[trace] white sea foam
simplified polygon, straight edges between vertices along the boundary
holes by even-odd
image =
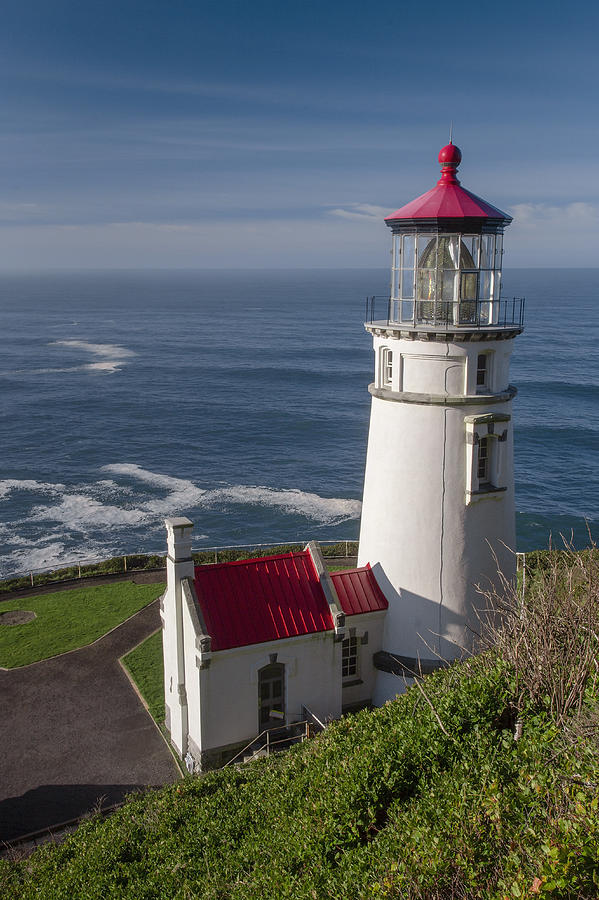
[[[156,487],[163,487],[175,491],[182,491],[187,490],[190,486],[195,488],[195,485],[190,481],[159,473],[153,472],[133,463],[122,463],[120,464],[112,464],[103,466],[101,470],[116,475],[123,475],[131,477]]]
[[[59,567],[65,565],[64,558],[65,545],[60,542],[54,542],[41,547],[15,550],[4,558],[4,569],[0,574],[3,578],[12,574],[49,568]]]
[[[55,494],[65,489],[65,485],[60,483],[52,484],[29,479],[5,479],[0,482],[0,499],[7,497],[14,491],[28,491]]]
[[[356,518],[360,515],[361,503],[357,500],[338,498],[326,498],[314,493],[305,492],[297,489],[285,490],[276,490],[271,488],[238,485],[211,491],[206,499],[210,502],[226,501],[237,503],[279,508],[287,512],[300,515],[321,523],[331,525]]]
[[[128,349],[116,344],[107,344],[93,343],[85,341],[72,339],[66,339],[51,342],[50,346],[64,346],[85,351],[104,358],[108,358],[112,360],[121,359],[125,359],[136,355],[134,351]]]
[[[134,351],[115,344],[92,343],[87,341],[72,339],[65,339],[51,342],[50,346],[60,346],[89,353],[99,358],[99,361],[56,371],[72,371],[83,370],[108,374],[116,372],[132,358],[136,355]]]
[[[103,344],[74,339],[64,339],[50,342],[49,347],[64,347],[89,353],[98,358],[98,361],[71,366],[49,367],[33,369],[17,369],[0,372],[0,376],[29,375],[42,375],[60,373],[68,373],[84,371],[102,374],[112,374],[118,371],[137,354],[131,350],[115,344]]]
[[[196,507],[231,503],[280,508],[290,513],[301,515],[324,524],[331,524],[356,518],[360,515],[361,503],[356,500],[324,497],[299,490],[279,490],[258,486],[235,485],[209,490],[201,489],[192,481],[150,471],[132,463],[105,465],[102,470],[112,474],[129,476],[154,487],[165,488],[171,492],[164,498],[150,500],[142,505],[142,509],[150,513],[163,515]]]
[[[143,509],[125,509],[117,506],[105,505],[85,494],[68,494],[63,496],[59,503],[46,506],[38,505],[31,510],[29,521],[43,521],[60,522],[74,530],[85,531],[90,526],[121,526],[138,525],[148,517]]]
[[[0,483],[0,498],[18,490],[49,495],[45,503],[37,496],[28,512],[19,522],[0,525],[6,546],[15,549],[3,556],[4,574],[35,570],[122,553],[122,540],[130,547],[136,532],[144,535],[140,546],[147,545],[147,535],[157,535],[163,517],[174,514],[191,514],[201,520],[201,509],[215,509],[224,514],[234,506],[242,505],[278,509],[281,513],[304,517],[319,525],[329,526],[357,518],[362,504],[357,500],[325,497],[298,489],[282,490],[261,486],[224,484],[212,489],[201,488],[190,480],[148,470],[134,463],[116,463],[102,467],[102,472],[113,476],[89,485],[79,484],[66,488],[64,484],[51,484],[34,480],[8,479]],[[210,540],[210,534],[195,534],[194,540]],[[121,536],[116,539],[120,547],[112,545],[110,534]],[[124,483],[121,479],[138,482],[138,486]],[[79,548],[73,548],[74,541],[79,543]]]
[[[48,543],[38,542],[30,549],[20,548],[5,556],[2,561],[3,565],[0,571],[0,579],[24,573],[56,569],[79,563],[93,563],[115,555],[114,548],[108,548],[106,544],[92,543],[88,542],[79,548],[72,548],[65,549],[65,544],[60,540],[54,540]]]

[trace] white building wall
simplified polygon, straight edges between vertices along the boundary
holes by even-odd
[[[511,340],[461,343],[401,339],[378,335],[373,338],[376,355],[384,345],[393,349],[393,391],[373,396],[365,479],[358,565],[369,563],[390,604],[385,626],[384,650],[406,656],[432,660],[437,652],[449,660],[461,654],[461,647],[469,645],[478,621],[474,610],[483,604],[474,584],[494,578],[496,570],[489,544],[497,552],[504,570],[510,575],[516,566],[503,544],[515,549],[512,444],[512,421],[506,423],[507,439],[501,446],[506,491],[476,495],[466,502],[468,452],[465,417],[492,414],[512,415],[509,393],[499,402],[476,393],[476,370],[478,354],[487,352],[492,356],[491,381],[485,394],[499,394],[508,388]],[[380,674],[375,702],[380,702],[397,691],[397,678]]]
[[[386,611],[358,615],[348,616],[346,620],[346,635],[353,634],[362,641],[359,647],[358,674],[356,678],[350,678],[342,688],[342,704],[344,709],[365,704],[372,701],[374,694],[377,672],[373,662],[373,654],[383,649],[383,636]]]
[[[328,632],[214,652],[209,667],[198,671],[201,688],[201,741],[198,745],[202,752],[241,742],[249,742],[260,733],[258,697],[258,671],[270,663],[272,654],[277,654],[276,662],[285,664],[285,710],[287,723],[303,720],[302,706],[306,706],[321,720],[336,718],[341,715],[342,702],[341,685],[341,643],[334,643],[334,632]]]

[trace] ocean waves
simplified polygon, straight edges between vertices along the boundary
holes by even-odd
[[[298,489],[277,489],[266,486],[231,484],[203,487],[193,481],[150,470],[134,463],[113,463],[101,467],[97,474],[113,476],[67,487],[61,483],[8,479],[0,483],[0,499],[11,500],[11,508],[19,511],[18,519],[4,519],[1,527],[6,553],[0,560],[0,577],[133,551],[152,552],[164,549],[163,518],[170,515],[189,515],[196,524],[195,542],[219,543],[223,517],[231,520],[231,533],[236,533],[236,523],[243,520],[246,532],[253,530],[247,524],[252,518],[257,542],[264,534],[278,540],[299,538],[311,529],[336,526],[358,519],[361,505],[357,499],[331,498]]]

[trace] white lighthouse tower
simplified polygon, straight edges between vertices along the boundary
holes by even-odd
[[[500,294],[503,230],[512,218],[462,187],[455,174],[461,159],[461,151],[450,142],[439,154],[442,175],[435,187],[385,219],[393,234],[391,294],[377,310],[373,297],[366,328],[374,336],[375,378],[369,388],[372,398],[358,565],[369,563],[389,602],[382,653],[376,654],[378,677],[374,700],[378,705],[402,690],[396,674],[420,664],[424,671],[461,655],[462,648],[470,646],[479,623],[476,612],[484,604],[476,588],[496,579],[497,563],[509,578],[515,574],[515,522],[511,404],[516,392],[509,379],[509,363],[513,340],[523,327],[523,300],[504,300]]]

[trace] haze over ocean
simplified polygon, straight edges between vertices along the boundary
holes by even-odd
[[[387,293],[389,273],[385,269],[305,270],[178,270],[0,275],[0,312],[5,325],[0,374],[2,397],[2,468],[0,474],[0,576],[124,553],[165,550],[163,517],[185,513],[195,522],[194,546],[357,537],[370,404],[367,386],[373,378],[371,340],[363,328],[365,295]],[[520,390],[514,405],[518,550],[542,548],[561,533],[587,544],[586,517],[595,536],[599,533],[599,330],[597,269],[508,269],[504,274],[504,297],[526,296],[526,329],[515,342],[511,380]]]

